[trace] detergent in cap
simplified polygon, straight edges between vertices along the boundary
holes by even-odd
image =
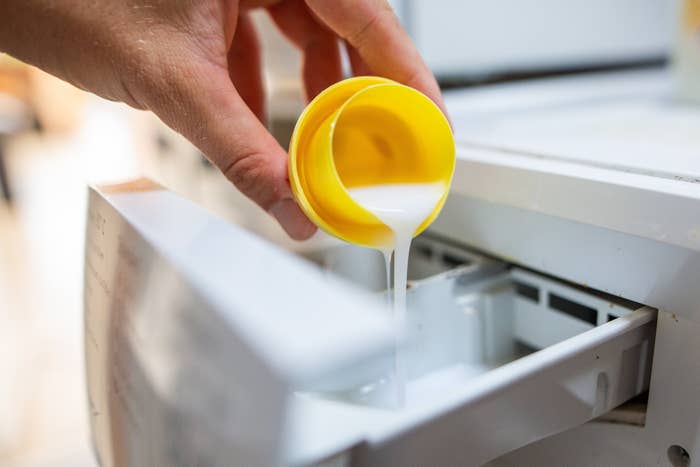
[[[392,231],[386,224],[351,195],[350,190],[364,187],[391,184],[430,184],[441,187],[442,196],[413,233],[414,236],[423,231],[438,215],[447,195],[455,164],[454,141],[449,123],[439,108],[428,98],[419,91],[384,78],[374,77],[356,77],[339,82],[319,94],[307,107],[298,120],[291,140],[289,168],[291,186],[298,203],[309,218],[326,232],[350,243],[382,249],[393,244]]]

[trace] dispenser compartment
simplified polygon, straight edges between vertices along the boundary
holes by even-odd
[[[371,400],[360,397],[351,389],[296,394],[292,420],[304,420],[294,428],[300,430],[309,450],[324,458],[336,455],[327,439],[345,439],[345,459],[352,465],[478,465],[513,449],[596,418],[648,389],[656,314],[653,309],[501,262],[426,235],[414,241],[409,268],[407,331],[402,351],[407,373],[406,406],[399,411],[373,406]],[[359,367],[341,369],[343,384],[371,382],[382,363],[375,361]],[[345,268],[344,277],[368,277],[366,268],[361,273]],[[309,457],[296,450],[295,463],[306,466]],[[343,420],[334,432],[335,420]],[[384,264],[376,262],[381,272]]]

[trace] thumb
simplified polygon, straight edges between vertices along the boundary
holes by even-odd
[[[310,222],[295,202],[288,181],[288,157],[286,152],[277,142],[248,107],[233,85],[226,70],[214,66],[214,70],[189,74],[178,87],[177,91],[152,109],[170,126],[184,135],[204,153],[242,193],[251,199],[267,212],[274,216],[290,237],[299,240],[309,238],[316,230],[315,225]],[[196,75],[202,73],[201,79],[197,79]]]

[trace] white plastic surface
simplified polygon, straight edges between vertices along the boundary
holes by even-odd
[[[296,398],[292,411],[289,450],[290,462],[295,465],[305,465],[336,453],[339,448],[355,446],[352,465],[387,465],[476,466],[498,455],[592,419],[645,389],[648,380],[653,343],[655,311],[644,309],[538,352],[472,378],[401,411],[376,409],[304,396]]]
[[[645,423],[641,426],[599,422],[589,423],[514,451],[489,463],[488,467],[548,466],[552,459],[561,459],[567,467],[595,467],[600,466],[633,467],[657,465],[671,467],[695,465],[694,460],[700,457],[697,410],[697,389],[700,385],[700,362],[696,356],[700,350],[700,327],[697,323],[671,313],[659,312],[655,342],[653,369],[648,404],[645,411]],[[671,446],[681,446],[689,453],[689,463],[672,463],[668,453]]]
[[[700,107],[677,101],[671,72],[656,70],[593,74],[564,78],[531,80],[519,83],[489,86],[462,91],[451,91],[446,94],[447,105],[454,123],[456,139],[466,147],[484,148],[534,156],[549,161],[570,161],[587,165],[666,178],[700,179],[698,156],[700,152]]]
[[[230,458],[247,467],[280,465],[286,409],[291,385],[393,347],[394,330],[376,303],[300,260],[217,219],[183,199],[162,189],[108,188],[104,196],[94,189],[90,191],[85,264],[85,342],[93,440],[102,466],[156,467],[183,465],[229,465]]]
[[[416,363],[408,390],[410,404],[403,410],[388,410],[291,392],[296,385],[380,355],[394,339],[384,315],[372,313],[372,301],[286,253],[221,222],[166,190],[120,190],[103,195],[91,190],[86,255],[85,325],[89,392],[94,443],[102,466],[225,465],[306,465],[341,456],[355,465],[474,465],[538,439],[589,420],[644,390],[647,382],[656,312],[645,308],[507,364],[515,357],[508,311],[510,288],[496,276],[491,284],[474,264],[467,277],[450,273],[415,284],[408,294],[417,296],[427,288],[423,304],[416,300],[418,322],[408,331],[408,351]]]
[[[371,353],[386,346],[394,333],[379,300],[373,301],[317,269],[270,244],[211,216],[200,208],[167,190],[109,195],[109,201],[139,233],[163,255],[167,257],[227,320],[244,334],[252,347],[256,348],[279,374],[296,381],[316,374],[339,362],[352,361],[360,353]],[[323,354],[316,351],[320,348],[324,348]]]

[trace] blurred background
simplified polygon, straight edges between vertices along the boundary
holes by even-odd
[[[289,248],[305,248],[288,240],[274,222],[262,215],[213,169],[199,151],[149,114],[87,94],[0,53],[0,465],[10,467],[39,466],[72,467],[95,466],[89,442],[82,350],[82,263],[87,184],[120,181],[146,175],[228,219]],[[698,98],[700,83],[700,30],[686,27],[688,15],[700,15],[700,1],[642,0],[398,0],[391,3],[445,89],[489,85],[493,83],[603,70],[674,66],[680,97]],[[299,54],[280,37],[264,14],[255,16],[264,46],[270,129],[283,145],[287,144],[296,119],[304,105],[299,78]],[[313,242],[330,241],[320,235]]]

